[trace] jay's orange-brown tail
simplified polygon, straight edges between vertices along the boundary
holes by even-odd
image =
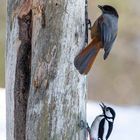
[[[88,73],[92,66],[99,51],[101,47],[101,46],[98,40],[95,38],[94,40],[93,38],[89,45],[83,49],[76,57],[74,61],[74,64],[76,68],[79,72],[81,74],[87,75],[86,74]]]

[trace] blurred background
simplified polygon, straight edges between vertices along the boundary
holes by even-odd
[[[104,4],[110,4],[117,8],[119,15],[119,32],[116,40],[112,50],[107,60],[105,62],[103,59],[103,51],[100,51],[99,55],[98,55],[94,65],[88,76],[89,81],[88,82],[88,90],[89,92],[88,97],[90,100],[103,101],[109,102],[115,104],[140,105],[140,31],[140,13],[139,0],[89,0],[89,17],[93,23],[95,20],[101,13],[100,9],[96,7],[99,4],[103,5]]]
[[[5,45],[6,33],[5,35],[6,31],[6,23],[5,25],[6,19],[6,1],[4,0],[0,0],[0,11],[1,9],[0,16],[0,87],[4,87],[5,85],[5,71],[4,73],[5,69],[5,65],[4,67],[5,60],[4,59],[5,55],[4,48],[5,50]]]
[[[123,104],[136,105],[134,104],[140,105],[140,93],[139,95],[140,87],[140,44],[140,35],[139,31],[140,27],[140,15],[139,0],[129,0],[125,1],[119,0],[120,1],[112,0],[89,0],[89,17],[93,23],[95,20],[101,13],[100,9],[96,7],[99,4],[103,5],[104,4],[110,4],[116,7],[120,15],[119,20],[119,31],[117,39],[113,47],[111,53],[106,61],[103,60],[103,51],[100,52],[88,76],[88,99],[98,101],[104,101],[109,102],[115,104]],[[6,18],[6,0],[0,0],[0,10],[1,8],[0,17],[0,87],[5,87],[4,70],[5,66],[4,65],[4,56],[5,40],[6,36],[5,34],[6,24],[5,26]]]
[[[102,13],[97,6],[99,4],[101,5],[106,4],[110,4],[117,8],[120,16],[119,21],[119,31],[117,39],[111,52],[107,60],[105,62],[103,59],[103,51],[100,51],[99,55],[98,55],[94,65],[88,76],[88,98],[90,101],[87,105],[87,119],[90,124],[96,115],[97,115],[101,112],[98,102],[101,101],[111,104],[116,111],[117,116],[116,119],[116,125],[114,129],[113,133],[111,137],[112,140],[125,139],[130,140],[139,138],[139,132],[140,120],[139,122],[140,114],[140,107],[139,109],[140,101],[140,54],[140,32],[139,34],[140,26],[140,13],[139,0],[129,0],[125,1],[121,0],[89,0],[89,17],[93,23],[97,17]],[[5,46],[5,42],[6,34],[5,36],[6,26],[6,0],[0,0],[0,10],[1,8],[0,17],[0,88],[4,88],[5,86],[4,59],[5,51],[4,53]],[[6,119],[5,110],[5,89],[0,89],[0,112],[2,112],[2,115],[0,115],[0,139],[5,140],[5,130],[6,132],[5,123]],[[130,129],[135,128],[133,131]],[[138,127],[134,126],[137,124]]]

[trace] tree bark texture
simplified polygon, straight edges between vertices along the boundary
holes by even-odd
[[[7,104],[7,140],[85,140],[86,136],[85,131],[79,129],[78,124],[81,119],[86,121],[86,77],[79,74],[75,68],[73,63],[76,55],[85,45],[85,0],[12,0],[8,0],[7,28],[7,37],[6,60],[6,90],[7,98],[6,96]]]

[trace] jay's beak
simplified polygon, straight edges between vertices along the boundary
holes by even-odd
[[[104,6],[98,5],[98,8],[101,9],[102,12],[104,10],[103,7]]]

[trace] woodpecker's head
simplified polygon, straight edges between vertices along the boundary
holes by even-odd
[[[102,5],[104,6],[98,5],[98,9],[99,7],[103,13],[105,13],[113,15],[117,17],[119,17],[117,10],[113,7],[109,5]]]
[[[105,118],[109,119],[113,119],[114,120],[116,115],[115,111],[113,111],[115,110],[110,107],[108,107],[103,103],[100,104],[100,105],[102,109],[103,113],[103,114],[105,117]]]

